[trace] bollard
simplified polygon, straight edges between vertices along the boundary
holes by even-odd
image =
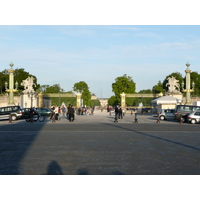
[[[182,115],[180,115],[180,118],[179,123],[182,124],[183,124]]]
[[[57,114],[53,113],[52,119],[52,123],[56,123],[55,119],[55,115]]]
[[[137,113],[135,113],[135,123],[138,123]]]
[[[160,123],[160,117],[158,112],[157,124],[158,123]]]
[[[9,117],[9,123],[12,123],[12,114],[10,114]]]

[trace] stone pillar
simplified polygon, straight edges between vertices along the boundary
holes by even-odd
[[[15,105],[14,102],[14,92],[15,92],[19,91],[16,89],[18,88],[14,89],[14,69],[12,68],[14,65],[11,61],[10,66],[11,68],[8,70],[9,74],[9,89],[6,88],[6,92],[9,92],[9,101],[8,105]]]
[[[39,100],[39,104],[38,107],[43,107],[43,93],[41,91],[38,95]]]
[[[126,94],[123,92],[124,93],[120,94],[121,98],[121,105],[122,109],[125,109],[126,107]]]
[[[187,88],[183,89],[183,92],[187,93],[186,94],[186,103],[184,104],[189,105],[191,104],[191,98],[190,93],[195,91],[193,90],[195,89],[191,89],[190,76],[191,71],[189,67],[190,67],[190,64],[188,63],[186,64],[187,68],[185,71],[186,73],[186,87]],[[193,86],[194,88],[194,84],[193,82]],[[184,87],[184,84],[183,85]]]
[[[81,93],[77,93],[76,96],[76,101],[77,99],[76,104],[76,108],[80,108],[81,106],[81,98],[82,94]]]

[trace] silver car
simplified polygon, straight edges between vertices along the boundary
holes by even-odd
[[[196,124],[194,123],[200,122],[200,111],[199,110],[194,112],[193,112],[188,115],[187,118],[188,122],[190,122],[192,124]]]
[[[159,116],[160,120],[174,119],[175,115],[174,116],[175,109],[163,109],[159,112]]]

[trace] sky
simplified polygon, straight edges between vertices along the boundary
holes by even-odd
[[[130,18],[125,18],[118,16],[116,12],[121,9],[124,16],[130,15],[132,8],[126,7],[125,12],[117,0],[118,3],[114,12],[116,20],[111,19],[111,17],[104,17],[102,21],[99,18],[99,9],[96,15],[94,10],[87,9],[79,13],[79,17],[69,22],[69,16],[76,15],[68,10],[69,14],[66,20],[66,24],[63,23],[63,18],[58,18],[55,24],[55,15],[46,14],[50,17],[50,20],[43,19],[46,17],[39,18],[35,21],[36,14],[30,19],[31,14],[26,15],[26,10],[20,10],[24,12],[22,16],[18,16],[18,10],[10,9],[16,16],[0,25],[0,70],[9,69],[10,62],[14,62],[14,69],[19,68],[23,68],[28,72],[36,76],[40,85],[48,85],[59,84],[66,92],[72,90],[75,83],[83,81],[88,84],[90,92],[94,93],[99,98],[108,98],[113,95],[112,86],[116,78],[126,74],[131,77],[136,84],[136,92],[145,89],[150,89],[160,81],[164,80],[166,76],[174,72],[180,72],[184,77],[187,61],[191,64],[191,70],[200,73],[199,67],[200,63],[200,25],[184,25],[184,23],[189,24],[188,17],[184,18],[184,22],[166,17],[169,23],[165,20],[154,22],[155,18],[160,19],[157,15],[153,16],[150,22],[145,19],[134,24],[137,21],[132,20],[133,24],[130,24]],[[177,14],[176,10],[171,9],[170,15]],[[109,9],[105,11],[105,16],[108,16]],[[93,15],[84,15],[91,11]],[[42,10],[38,11],[41,17]],[[151,17],[147,11],[146,16]],[[4,15],[9,16],[8,11]],[[183,12],[180,16],[186,16]],[[164,13],[168,13],[168,6],[167,9]],[[185,5],[184,10],[189,6]],[[55,12],[59,16],[60,12]],[[28,22],[25,20],[27,15]],[[53,9],[53,3],[50,8]],[[136,12],[136,16],[140,14]],[[94,17],[94,21],[90,20]],[[103,8],[101,4],[100,9]],[[84,19],[82,22],[80,18]]]
[[[200,63],[200,26],[194,26],[144,25],[63,25],[7,25],[1,25],[0,28],[0,71],[9,68],[10,61],[14,63],[14,68],[23,68],[31,74],[35,75],[38,79],[38,83],[42,85],[48,85],[59,84],[66,91],[72,90],[74,84],[80,81],[85,81],[88,85],[90,91],[100,98],[108,98],[113,95],[112,88],[112,83],[114,83],[116,78],[126,74],[131,77],[136,84],[136,93],[143,89],[150,89],[157,84],[159,80],[163,81],[168,74],[175,72],[179,72],[185,77],[186,63],[189,61],[191,70],[200,73],[199,69]]]

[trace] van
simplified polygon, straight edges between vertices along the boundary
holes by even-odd
[[[0,107],[0,119],[9,119],[10,115],[11,113],[12,115],[12,120],[14,121],[20,118],[22,118],[23,110],[21,107],[22,106],[9,106],[5,107]]]
[[[187,121],[187,118],[189,114],[195,111],[199,111],[198,110],[200,111],[200,106],[186,105],[177,105],[175,109],[175,120],[178,120],[179,122],[181,115],[182,117],[182,121],[185,122]]]

